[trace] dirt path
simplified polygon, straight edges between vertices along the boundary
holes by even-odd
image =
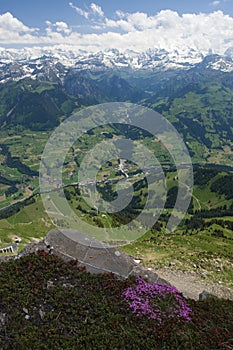
[[[160,277],[166,280],[184,294],[184,296],[197,300],[199,296],[204,290],[210,293],[219,297],[220,298],[229,299],[233,300],[233,290],[223,286],[216,284],[212,284],[208,281],[203,280],[196,272],[188,271],[190,272],[184,272],[177,270],[171,270],[166,268],[162,268],[155,271]]]

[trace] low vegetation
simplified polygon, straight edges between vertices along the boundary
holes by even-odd
[[[78,268],[76,262],[65,263],[58,258],[40,251],[36,254],[29,255],[20,259],[0,264],[0,348],[5,350],[48,349],[135,349],[188,350],[228,350],[232,348],[233,320],[233,302],[210,297],[203,301],[187,300],[190,319],[183,317],[165,317],[160,325],[156,318],[148,318],[148,314],[138,316],[129,306],[125,296],[129,295],[129,288],[135,290],[139,282],[133,278],[124,280],[117,279],[113,274],[91,275],[82,268]],[[159,286],[160,296],[157,300],[157,307],[160,311],[164,307],[163,300],[163,295],[168,295],[169,291],[166,286],[163,294],[162,287]],[[154,287],[141,280],[142,285],[151,291]],[[172,306],[174,301],[167,298],[166,307]]]

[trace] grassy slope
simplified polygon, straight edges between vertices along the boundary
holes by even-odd
[[[16,236],[21,238],[20,248],[24,246],[34,240],[40,239],[46,235],[49,230],[53,228],[53,226],[48,216],[45,212],[42,202],[40,198],[36,198],[36,202],[30,205],[23,208],[17,213],[9,218],[0,220],[0,229],[1,245],[5,245],[12,241],[12,237]]]
[[[123,251],[143,260],[143,263],[154,267],[169,266],[184,270],[197,270],[205,277],[232,287],[233,276],[232,267],[233,232],[227,228],[213,223],[210,227],[198,228],[186,230],[186,227],[181,225],[172,235],[165,232],[150,231],[136,242],[128,246],[121,247]],[[36,203],[22,209],[16,214],[9,218],[4,220],[0,220],[0,237],[4,245],[11,241],[13,234],[22,237],[21,248],[31,240],[43,237],[53,226],[53,225],[45,212],[40,198],[37,198]],[[214,208],[218,205],[230,204],[231,200],[226,200],[224,196],[219,201],[219,195],[215,192],[210,191],[211,184],[220,177],[226,174],[220,171],[206,183],[203,185],[195,185],[194,190],[194,194],[198,199],[203,209],[210,208]],[[94,225],[96,223],[95,218],[98,218],[97,222],[109,227],[113,226],[113,218],[109,215],[97,214],[96,210],[91,210],[84,201],[74,195],[74,188],[70,188],[71,198],[70,204],[78,215],[83,219]],[[177,184],[174,173],[167,173],[167,179],[168,189]],[[83,212],[76,208],[78,204],[81,205],[82,210],[86,209],[87,213],[84,217]],[[233,218],[229,216],[223,219],[230,222]],[[216,234],[217,229],[222,232],[222,237]],[[206,223],[213,219],[204,219]],[[194,199],[194,207],[198,208]]]

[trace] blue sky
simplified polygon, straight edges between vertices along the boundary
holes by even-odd
[[[120,10],[126,12],[145,12],[151,15],[156,13],[163,9],[171,9],[181,14],[186,13],[201,13],[199,12],[209,13],[215,10],[220,9],[226,14],[233,16],[233,0],[227,0],[214,1],[204,0],[169,0],[164,0],[160,1],[154,0],[101,0],[94,2],[98,5],[101,6],[107,17],[114,17],[115,11]],[[57,21],[62,21],[67,22],[71,25],[76,25],[84,23],[83,18],[76,13],[69,5],[69,1],[63,0],[58,0],[54,1],[48,0],[33,1],[23,0],[0,0],[0,14],[7,12],[11,12],[16,17],[29,26],[44,27],[46,19],[54,22]],[[84,9],[90,5],[93,1],[86,1],[74,0],[73,4],[78,7]]]
[[[56,45],[71,45],[81,49],[96,51],[109,48],[117,48],[121,50],[131,49],[141,51],[151,48],[167,48],[172,50],[192,47],[198,50],[208,52],[210,49],[217,53],[223,53],[229,46],[233,46],[233,0],[165,0],[161,1],[153,0],[94,0],[90,1],[74,0],[58,0],[54,1],[46,0],[35,1],[21,0],[0,0],[0,47],[13,47]]]

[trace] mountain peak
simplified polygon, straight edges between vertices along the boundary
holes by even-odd
[[[233,48],[229,48],[223,56],[211,53],[206,56],[203,53],[192,48],[182,48],[178,47],[171,50],[166,50],[163,48],[151,48],[144,52],[139,52],[128,50],[121,52],[116,49],[110,49],[93,53],[82,51],[77,51],[74,49],[64,49],[60,47],[56,48],[51,47],[49,48],[34,48],[10,49],[0,48],[0,67],[1,69],[0,82],[4,82],[10,80],[18,80],[29,77],[33,79],[39,78],[43,80],[43,75],[48,75],[48,80],[55,81],[63,77],[70,68],[80,71],[90,70],[95,71],[100,71],[108,69],[115,69],[148,70],[157,71],[180,70],[187,70],[198,66],[206,69],[219,70],[225,72],[229,72],[233,71]]]

